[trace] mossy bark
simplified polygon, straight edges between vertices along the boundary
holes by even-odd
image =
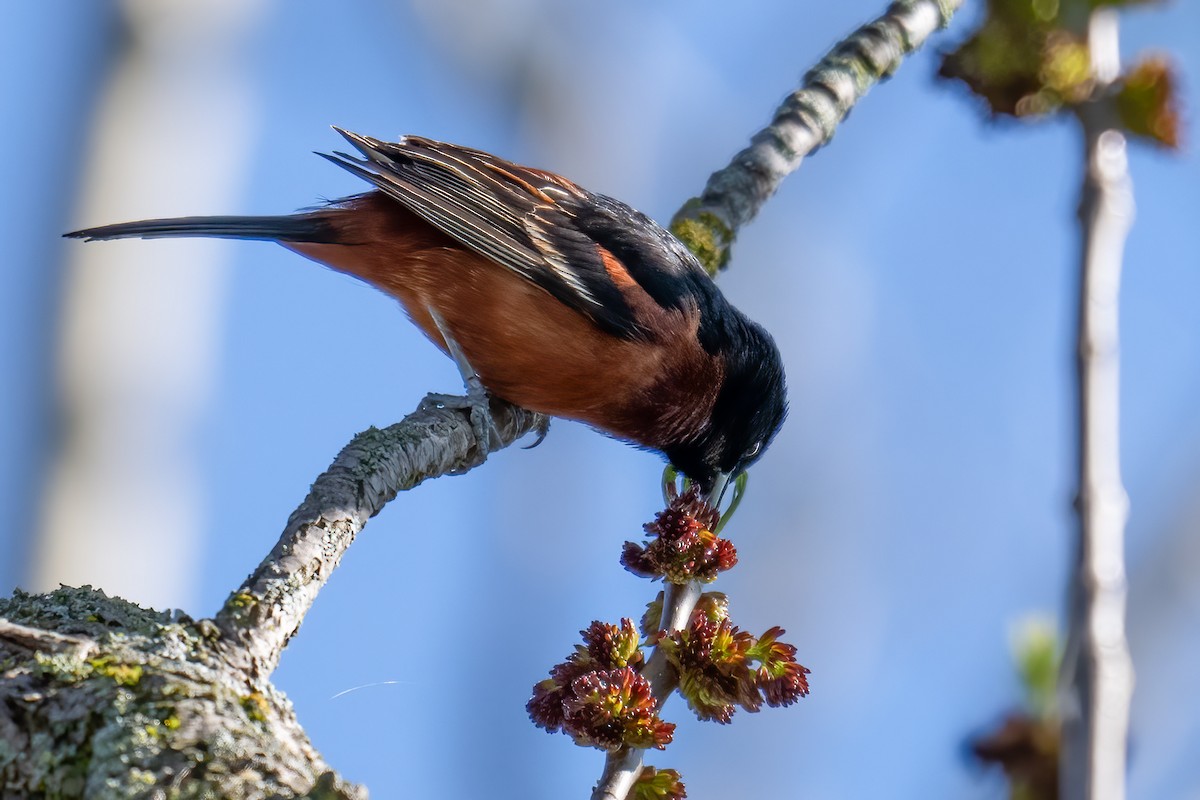
[[[222,655],[219,629],[209,621],[145,609],[89,588],[63,588],[45,595],[17,594],[0,602],[0,798],[246,798],[366,798],[366,791],[336,776],[309,742],[286,697],[263,678],[254,678]]]

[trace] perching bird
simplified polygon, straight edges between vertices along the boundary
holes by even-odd
[[[759,457],[776,434],[787,411],[781,357],[770,335],[729,303],[684,244],[646,216],[615,199],[590,192],[553,173],[517,165],[481,151],[409,135],[392,144],[335,128],[363,155],[361,160],[340,152],[322,156],[374,185],[374,190],[293,215],[185,217],[108,225],[65,234],[90,240],[195,236],[269,240],[370,284],[397,299],[414,322],[440,349],[455,357],[467,383],[529,410],[583,422],[618,438],[661,453],[712,496]]]

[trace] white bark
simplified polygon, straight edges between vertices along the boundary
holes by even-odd
[[[1061,676],[1061,708],[1064,725],[1059,788],[1065,800],[1124,800],[1129,719],[1134,673],[1125,631],[1126,601],[1124,531],[1129,505],[1120,477],[1119,424],[1119,295],[1124,243],[1133,218],[1134,206],[1124,136],[1117,125],[1105,90],[1119,71],[1116,11],[1106,8],[1090,13],[1087,29],[1097,87],[1096,99],[1078,110],[1085,140],[1086,164],[1079,212],[1082,238],[1078,333],[1079,488],[1076,503],[1079,519],[1077,558],[1071,580],[1068,640]]]

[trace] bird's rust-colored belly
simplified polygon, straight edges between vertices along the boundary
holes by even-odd
[[[416,325],[445,352],[445,343],[428,310],[436,311],[489,391],[515,404],[550,415],[578,420],[623,438],[656,448],[691,421],[709,414],[719,379],[695,342],[694,326],[683,326],[691,340],[630,341],[610,335],[527,280],[439,235],[431,233],[381,244],[341,245],[289,243],[285,246],[322,263],[362,279],[398,299]],[[692,398],[680,408],[679,396]],[[710,393],[696,383],[711,383]]]

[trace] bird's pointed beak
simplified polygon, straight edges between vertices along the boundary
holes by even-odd
[[[720,514],[719,518],[713,532],[719,535],[739,506],[744,495],[747,483],[747,475],[745,471],[735,473],[718,472],[712,486],[705,496],[705,501]],[[731,485],[733,489],[732,498],[727,508],[722,511],[721,506],[724,496]]]
[[[719,509],[726,491],[730,484],[732,473],[718,471],[716,475],[712,486],[707,493],[705,499],[707,503],[715,509]]]

